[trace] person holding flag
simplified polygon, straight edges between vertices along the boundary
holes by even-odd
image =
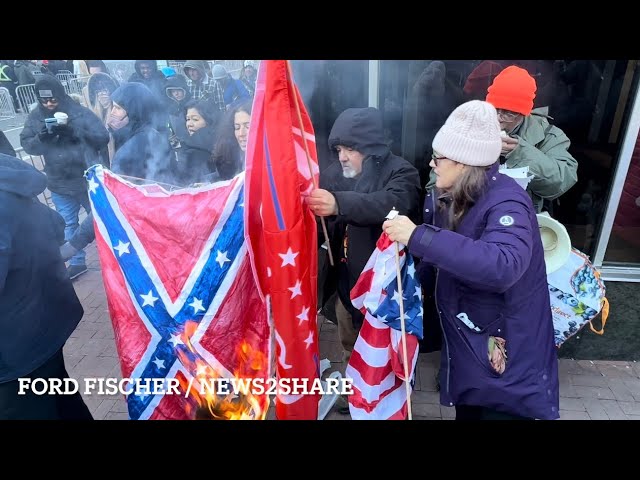
[[[424,224],[417,226],[405,216],[386,221],[382,227],[390,239],[408,246],[409,252],[422,261],[418,269],[422,285],[430,282],[435,274],[437,308],[443,335],[440,376],[440,398],[443,405],[456,407],[456,419],[559,419],[559,397],[558,364],[543,250],[535,208],[528,194],[511,178],[498,172],[502,142],[495,108],[487,102],[474,100],[463,104],[454,110],[434,138],[431,165],[437,177],[435,192],[426,195],[424,210]]]
[[[395,209],[411,218],[419,218],[420,188],[418,171],[406,160],[393,154],[385,138],[381,113],[375,107],[347,109],[338,116],[329,135],[328,145],[337,153],[338,161],[325,170],[321,179],[321,188],[313,190],[306,200],[313,213],[321,217],[329,217],[331,225],[333,246],[339,245],[333,255],[336,260],[338,298],[336,302],[336,313],[340,340],[344,350],[343,361],[348,362],[364,318],[362,312],[351,304],[350,294],[375,248],[381,233],[381,226],[390,210]],[[329,298],[331,294],[325,290],[323,298]]]

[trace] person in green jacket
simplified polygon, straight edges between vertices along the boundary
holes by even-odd
[[[509,66],[498,74],[488,89],[486,100],[496,108],[500,124],[503,131],[502,137],[503,141],[500,162],[508,168],[519,168],[528,166],[533,178],[528,185],[527,190],[538,213],[542,212],[545,201],[553,201],[570,189],[577,181],[578,162],[568,151],[571,141],[561,129],[551,124],[547,106],[533,109],[537,86],[535,80],[525,69],[515,66]],[[432,170],[426,189],[431,188],[435,183],[435,176]]]

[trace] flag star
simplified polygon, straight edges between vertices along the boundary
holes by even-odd
[[[148,395],[149,394],[142,389],[139,391],[138,391],[136,395],[141,399],[139,400],[144,400]]]
[[[415,268],[415,266],[412,262],[407,268],[407,275],[408,275],[415,279],[415,277],[414,275],[416,271]]]
[[[283,261],[281,266],[283,267],[287,265],[291,265],[295,267],[295,258],[299,255],[299,251],[294,253],[290,247],[289,247],[286,253],[282,254],[277,254],[281,257]]]
[[[405,313],[397,318],[397,320],[403,320],[401,319],[408,320],[410,318],[406,312]]]
[[[303,321],[308,321],[308,313],[310,309],[309,307],[303,307],[303,308],[300,314],[295,317],[299,319],[299,325],[302,324]]]
[[[194,296],[192,303],[187,305],[190,306],[194,309],[194,314],[197,314],[200,310],[205,311],[205,308],[203,307],[202,300],[198,299]]]
[[[244,208],[244,202],[243,202],[238,205],[238,206],[242,208]]]
[[[287,288],[292,292],[291,299],[292,299],[299,295],[302,295],[301,290],[301,282],[299,279],[294,286]]]
[[[89,180],[89,191],[93,194],[95,194],[97,189],[99,186],[100,185],[96,182],[95,181],[93,177]]]
[[[201,364],[197,366],[197,376],[201,376],[206,375],[207,371],[207,367],[205,365]]]
[[[224,263],[232,261],[227,257],[227,252],[224,252],[218,251],[216,259],[216,262],[219,263],[221,269],[223,267]]]
[[[413,296],[417,296],[420,300],[422,297],[422,292],[420,287],[418,286],[415,287],[415,292]]]
[[[175,347],[180,344],[184,345],[184,342],[181,340],[180,335],[173,335],[172,333],[169,343],[172,343],[174,347]]]
[[[398,291],[396,290],[393,295],[392,300],[396,301],[396,303],[400,304],[400,298],[401,298]],[[403,296],[402,299],[402,300],[406,300]]]
[[[418,315],[416,316],[419,317],[423,317],[423,308],[421,305],[420,310],[420,311]]]
[[[120,257],[125,253],[130,253],[129,250],[130,242],[123,243],[120,239],[118,245],[114,247],[114,250],[118,251],[119,257]]]
[[[385,316],[377,316],[377,318],[380,322],[385,323],[386,323],[386,321],[387,315],[383,315]]]
[[[164,364],[164,360],[162,360],[157,357],[156,356],[152,363],[156,364],[157,368],[159,369],[163,369],[165,368]]]
[[[142,307],[149,306],[155,307],[154,306],[155,302],[159,299],[158,297],[154,297],[153,292],[151,289],[148,294],[144,295],[144,294],[140,295],[143,300],[143,304]]]
[[[308,349],[313,343],[313,332],[310,332],[308,338],[303,342],[307,344],[306,349]]]

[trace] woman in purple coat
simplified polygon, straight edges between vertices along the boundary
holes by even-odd
[[[433,156],[430,164],[437,176],[436,189],[427,193],[423,210],[424,224],[417,226],[404,216],[385,222],[383,228],[393,240],[408,246],[410,253],[421,260],[419,270],[422,286],[435,284],[436,305],[443,336],[440,376],[441,404],[448,406],[456,406],[456,419],[559,419],[558,366],[543,252],[535,210],[528,194],[512,179],[497,172],[501,146],[500,128],[495,108],[486,102],[475,100],[463,104],[454,110],[433,140]]]

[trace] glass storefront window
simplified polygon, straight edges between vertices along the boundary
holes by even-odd
[[[619,203],[605,255],[605,261],[609,264],[640,264],[640,140],[639,138],[633,153],[628,171],[625,178]]]
[[[545,208],[557,219],[565,225],[571,236],[573,246],[589,255],[593,254],[621,144],[623,132],[637,84],[635,61],[615,60],[562,60],[381,60],[379,103],[394,153],[407,159],[419,169],[423,186],[427,182],[430,169],[428,162],[431,155],[431,141],[452,110],[463,102],[473,99],[484,99],[487,88],[500,71],[510,65],[517,65],[527,70],[536,81],[537,89],[533,108],[547,107],[551,123],[564,131],[571,141],[569,152],[578,162],[578,182],[555,201],[545,203]]]

